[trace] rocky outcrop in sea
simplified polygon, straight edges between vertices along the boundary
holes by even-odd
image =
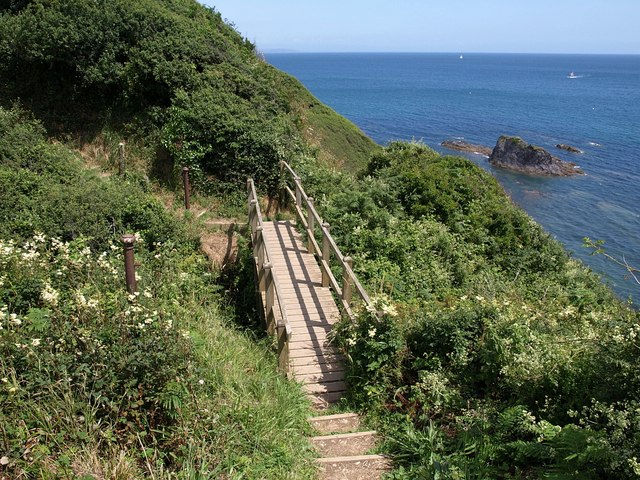
[[[441,146],[451,150],[462,151],[477,154],[483,155],[488,157],[492,152],[492,148],[480,145],[472,144],[459,140],[446,140],[441,143]]]
[[[536,175],[565,176],[574,175],[583,173],[575,163],[565,161],[553,156],[543,148],[529,144],[518,137],[501,136],[493,150],[489,158],[489,163],[497,167],[505,168],[524,173]]]
[[[573,153],[583,153],[582,150],[579,149],[570,145],[560,143],[556,145],[556,148],[562,149]]]

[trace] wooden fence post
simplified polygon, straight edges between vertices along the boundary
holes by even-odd
[[[347,305],[351,305],[352,291],[351,278],[346,268],[343,268],[343,275],[342,298]],[[344,263],[350,267],[348,268],[353,268],[353,260],[350,256],[344,257]]]
[[[118,165],[118,170],[119,176],[123,176],[125,173],[125,143],[121,141],[118,145],[118,158],[119,156]]]
[[[284,204],[284,199],[286,198],[285,194],[284,171],[285,167],[284,166],[284,162],[282,159],[280,162],[279,189],[278,190],[279,198],[278,196],[277,212],[276,212],[278,216],[281,212],[283,202]]]
[[[268,332],[272,335],[274,328],[274,324],[275,314],[274,309],[275,301],[273,277],[272,266],[269,262],[263,266],[265,283],[264,287],[265,295],[265,319]]]
[[[330,227],[329,223],[324,222],[322,226],[323,227],[322,250],[322,258],[326,263],[326,268],[329,269],[331,260],[331,252],[330,243],[329,239]],[[322,268],[322,287],[328,287],[330,283],[329,273]]]
[[[296,176],[294,179],[296,191],[295,190],[296,198],[296,203],[302,210],[302,204],[301,206],[302,200],[302,195],[301,190],[300,177]]]
[[[187,167],[183,167],[182,172],[184,191],[184,206],[185,210],[190,210],[190,195],[191,187],[190,189],[189,168]]]
[[[307,211],[308,235],[308,251],[310,254],[314,254],[313,240],[315,233],[315,218],[312,212],[314,205],[314,199],[310,196],[308,199]]]
[[[124,234],[122,238],[124,254],[125,270],[125,278],[128,294],[134,294],[137,290],[137,284],[135,276],[135,264],[134,255],[135,235],[129,234]]]

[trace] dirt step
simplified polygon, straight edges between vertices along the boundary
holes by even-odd
[[[310,424],[321,434],[340,433],[345,433],[357,431],[360,427],[360,418],[358,414],[354,413],[343,413],[341,414],[337,414],[313,417],[309,419]]]
[[[390,470],[390,463],[388,459],[381,455],[360,455],[358,456],[348,456],[321,458],[317,459],[320,469],[320,478],[323,480],[377,480]]]
[[[321,457],[354,456],[364,455],[373,448],[374,448],[377,442],[377,435],[376,431],[368,431],[364,432],[356,432],[312,437],[311,442]]]

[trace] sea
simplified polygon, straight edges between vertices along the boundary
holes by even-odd
[[[465,156],[494,175],[511,198],[577,257],[601,275],[623,300],[632,300],[636,308],[640,300],[640,285],[617,262],[640,268],[640,55],[484,54],[462,53],[283,53],[265,55],[272,65],[296,77],[320,100],[356,124],[381,146],[396,140],[422,142],[441,153]],[[559,158],[577,163],[587,175],[556,178],[523,175],[490,166],[485,155],[449,151],[439,145],[445,140],[458,140],[493,147],[502,134],[519,136],[528,142],[542,147]],[[616,262],[583,246],[584,237],[604,241],[604,249]],[[579,154],[557,149],[559,143],[571,145],[584,152]]]

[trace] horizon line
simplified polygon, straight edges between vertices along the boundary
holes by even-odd
[[[485,54],[504,55],[573,55],[596,56],[640,56],[640,53],[603,53],[549,52],[529,52],[487,51],[409,51],[396,50],[398,51],[372,50],[300,50],[280,48],[273,48],[261,49],[257,47],[258,51],[265,54],[440,54],[463,55]]]

